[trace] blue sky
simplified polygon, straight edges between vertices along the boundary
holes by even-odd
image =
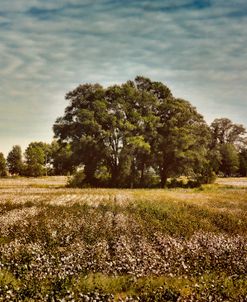
[[[104,85],[123,82],[129,79],[134,79],[136,75],[143,75],[165,83],[170,87],[174,95],[189,100],[209,122],[218,117],[228,117],[237,123],[241,123],[247,126],[247,0],[63,0],[1,0],[0,17],[0,151],[6,154],[14,144],[20,144],[24,150],[28,143],[35,140],[50,142],[53,136],[52,126],[56,118],[62,114],[67,103],[64,99],[64,94],[81,83],[90,82],[98,82]]]

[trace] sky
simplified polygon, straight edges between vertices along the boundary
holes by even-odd
[[[0,0],[0,151],[6,155],[15,144],[21,145],[24,150],[31,141],[40,141],[51,142],[53,138],[52,126],[57,118],[62,115],[67,104],[64,95],[82,83],[99,83],[105,86],[133,79],[139,74],[164,83],[172,90],[173,95],[190,101],[210,124],[215,118],[228,117],[234,122],[244,124],[247,128],[247,0],[241,0],[29,0]]]

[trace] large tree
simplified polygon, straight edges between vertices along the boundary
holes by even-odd
[[[82,85],[70,93],[66,97],[71,101],[70,105],[66,108],[64,117],[58,119],[54,126],[55,135],[62,142],[70,142],[73,152],[73,158],[75,163],[84,165],[84,171],[86,175],[86,181],[91,184],[97,184],[95,177],[97,169],[103,165],[106,167],[110,175],[109,185],[114,186],[142,186],[145,172],[149,164],[147,157],[150,152],[150,146],[146,138],[152,121],[152,112],[150,108],[155,99],[150,93],[139,91],[133,82],[129,81],[121,86],[117,85],[104,89],[99,85]]]
[[[81,85],[66,95],[66,99],[71,103],[66,107],[64,117],[59,117],[54,125],[55,136],[60,143],[69,143],[71,147],[73,162],[78,165],[83,165],[86,178],[85,181],[91,185],[100,185],[97,177],[103,166],[108,176],[108,186],[120,187],[145,186],[145,176],[151,171],[157,171],[160,177],[161,186],[165,185],[168,177],[183,173],[201,173],[203,165],[207,164],[208,139],[209,131],[202,117],[189,102],[173,97],[168,87],[159,82],[155,82],[143,77],[137,77],[135,81],[129,81],[121,85],[115,85],[105,89],[98,84],[87,84]]]
[[[9,153],[7,157],[7,161],[8,169],[11,174],[14,174],[21,175],[23,171],[23,170],[22,151],[20,146],[16,145],[15,145]]]
[[[210,134],[209,129],[203,118],[189,102],[182,99],[174,98],[169,88],[160,82],[153,82],[149,79],[141,77],[137,77],[136,81],[139,89],[143,91],[148,91],[157,98],[157,106],[153,110],[157,119],[155,136],[151,143],[157,170],[160,176],[161,187],[165,187],[168,177],[175,176],[181,174],[199,174],[203,173],[205,165],[208,165],[207,153]]]

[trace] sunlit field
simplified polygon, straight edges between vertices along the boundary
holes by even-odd
[[[237,187],[238,178],[231,183],[221,179],[216,182],[220,183],[195,189],[153,190],[78,189],[65,188],[66,177],[49,177],[38,179],[26,178],[0,179],[0,301],[247,301],[247,194],[246,179],[242,179]]]
[[[240,187],[239,186],[247,187],[247,177],[237,178],[231,177],[229,178],[218,178],[217,181],[218,184],[227,185],[236,186]]]

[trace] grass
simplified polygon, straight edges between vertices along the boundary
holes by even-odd
[[[75,189],[65,188],[66,178],[47,178],[37,179],[5,179],[0,181],[0,301],[69,301],[132,301],[160,301],[247,301],[247,188],[242,186],[230,186],[225,184],[205,186],[199,189],[147,190]]]

